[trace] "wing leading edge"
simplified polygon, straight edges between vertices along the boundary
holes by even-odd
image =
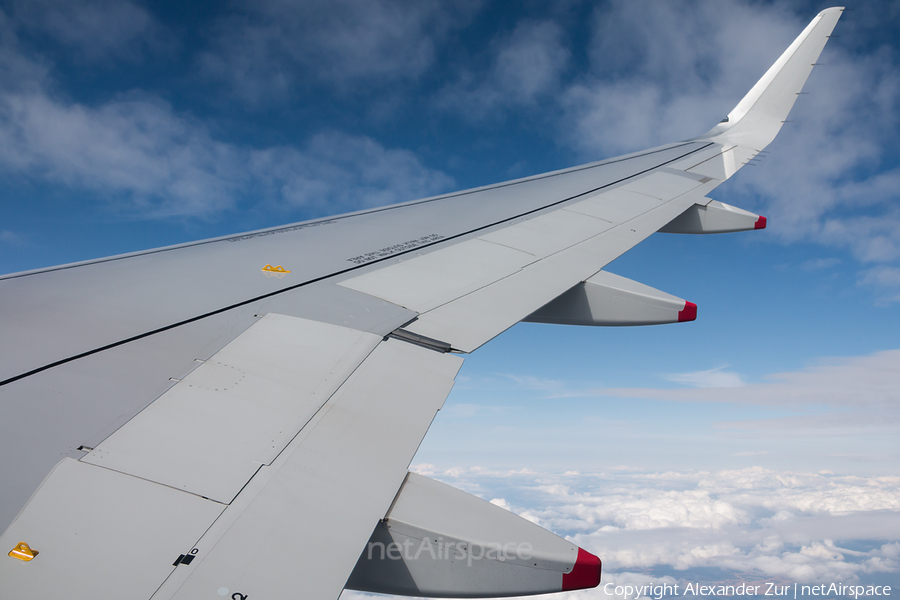
[[[380,536],[403,541],[445,534],[456,543],[475,544],[484,531],[464,523],[493,513],[419,477],[402,493],[412,456],[451,388],[462,359],[450,352],[470,352],[522,319],[584,324],[640,324],[691,320],[697,313],[693,304],[602,271],[607,264],[656,231],[704,233],[758,229],[765,219],[711,200],[706,195],[770,143],[781,127],[843,9],[831,8],[819,14],[723,122],[701,137],[608,161],[431,199],[314,222],[0,279],[4,295],[3,324],[22,347],[6,342],[0,399],[5,440],[37,432],[35,459],[11,451],[0,465],[6,482],[26,463],[41,477],[66,453],[0,538],[11,554],[0,559],[0,592],[23,599],[66,596],[184,598],[227,596],[336,598],[352,576],[356,589],[478,597],[592,586],[599,582],[599,560],[576,547],[511,520],[497,529],[518,542],[541,539],[537,563],[495,567],[482,562],[476,578],[453,584],[468,572],[453,564],[404,563],[402,585],[388,584],[359,553]],[[176,278],[171,287],[184,300],[135,314],[147,284],[205,264],[201,281]],[[102,316],[104,324],[78,340],[41,323],[83,323]],[[304,258],[310,248],[328,244],[346,235],[347,246],[323,261]],[[72,291],[49,321],[42,293],[59,287]],[[55,426],[46,422],[48,401],[67,396]],[[135,361],[143,372],[124,382],[112,369]],[[455,521],[429,504],[457,505]],[[61,335],[67,339],[50,352],[41,345]],[[97,284],[110,295],[97,303]]]

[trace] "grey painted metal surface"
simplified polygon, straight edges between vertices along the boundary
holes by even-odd
[[[146,479],[223,503],[229,504],[261,466],[270,464],[383,338],[344,327],[270,313],[202,364],[84,457],[83,461]]]
[[[36,375],[0,386],[0,436],[6,440],[25,438],[29,443],[0,452],[0,476],[5,485],[0,486],[0,529],[5,529],[54,465],[66,456],[80,458],[86,455],[78,447],[94,448],[181,379],[206,360],[258,320],[254,315],[274,312],[385,334],[409,321],[415,313],[351,290],[324,282],[298,289],[164,331],[48,369]],[[3,336],[3,352],[13,354],[12,338]]]
[[[384,335],[416,317],[416,312],[336,283],[478,237],[577,203],[600,190],[619,188],[644,173],[677,160],[699,161],[719,153],[718,145],[703,141],[679,143],[599,163],[416,202],[312,222],[0,278],[0,421],[0,432],[7,440],[23,434],[33,441],[33,449],[14,446],[0,455],[0,477],[11,483],[0,491],[0,528],[5,528],[50,470],[63,456],[82,457],[79,446],[94,447],[135,415],[193,369],[257,321],[253,315],[272,312],[312,319]],[[291,273],[262,272],[264,265],[282,266]]]
[[[426,312],[514,273],[535,260],[533,255],[505,246],[474,238],[439,251],[420,256],[341,282],[341,285],[381,298],[420,313]]]
[[[557,592],[562,590],[563,574],[571,572],[579,553],[579,547],[504,509],[447,485],[411,472],[385,521],[376,528],[348,581],[348,588],[364,591],[430,597],[494,597]]]
[[[452,355],[439,353],[391,338],[379,345],[271,466],[263,468],[196,546],[200,549],[197,560],[177,570],[153,598],[191,599],[213,597],[221,588],[253,598],[337,598],[375,524],[386,513],[406,475],[407,467],[428,427],[449,392],[463,359]]]
[[[532,264],[528,267],[479,290],[443,305],[422,315],[405,329],[415,333],[450,343],[453,348],[466,352],[471,352],[581,281],[588,278],[614,259],[655,232],[694,203],[693,191],[666,202],[597,236]],[[696,193],[702,196],[715,181],[697,185]]]
[[[149,598],[174,569],[173,562],[182,554],[189,554],[195,542],[224,509],[223,505],[186,493],[71,459],[66,459],[56,467],[18,519],[0,538],[0,547],[5,549],[0,558],[0,597],[7,598]],[[5,552],[24,539],[39,554],[29,563],[7,557]]]
[[[609,221],[592,217],[566,209],[560,209],[482,236],[480,239],[520,250],[538,258],[543,258],[586,240],[612,227],[613,223]],[[559,236],[560,232],[565,232],[565,236]]]
[[[723,233],[745,231],[765,228],[766,222],[765,218],[750,212],[717,201],[704,198],[704,202],[696,204],[661,229],[662,233],[706,234]]]
[[[673,323],[690,319],[682,315],[687,303],[682,299],[640,283],[602,270],[584,282],[575,286],[522,320],[529,322],[594,326],[631,326]]]
[[[391,504],[420,441],[451,388],[462,359],[404,342],[290,317],[273,316],[261,321],[219,354],[224,369],[236,366],[252,377],[266,375],[287,385],[260,391],[275,394],[252,407],[273,412],[260,427],[258,414],[235,414],[229,398],[215,398],[225,417],[225,429],[194,424],[195,444],[172,438],[171,420],[142,412],[134,421],[142,431],[122,429],[123,439],[110,438],[113,454],[132,441],[137,448],[125,448],[128,460],[106,465],[130,474],[71,459],[62,461],[0,540],[11,547],[23,539],[40,552],[40,560],[24,563],[13,559],[0,561],[0,583],[19,597],[125,597],[184,598],[213,597],[220,590],[279,598],[290,592],[325,598],[338,596],[370,531]],[[234,425],[264,430],[295,410],[292,373],[253,372],[259,369],[316,369],[299,396],[322,394],[329,400],[292,438],[288,447],[249,475],[240,468],[247,455],[258,459],[259,444],[238,445],[242,457],[221,446],[219,437],[234,443]],[[242,477],[240,497],[227,505],[200,497],[207,489],[180,491],[174,488],[183,476],[190,485],[221,485],[222,469],[226,478]],[[215,372],[183,381],[231,386],[236,378],[216,367]],[[288,348],[302,335],[322,337],[322,357],[309,357],[310,347]],[[206,419],[216,420],[215,410],[186,408]],[[212,453],[230,454],[223,463],[203,454],[206,444]],[[140,442],[157,439],[159,454]],[[178,408],[162,400],[159,411]],[[180,554],[193,557],[174,568]],[[182,455],[167,455],[167,442]],[[284,353],[274,362],[265,352]],[[196,470],[212,467],[212,478]]]
[[[357,275],[373,263],[413,252],[431,251],[474,234],[485,234],[490,228],[510,225],[517,219],[570,202],[602,188],[617,185],[668,162],[715,146],[708,142],[685,142],[625,158],[562,172],[412,203],[255,233],[73,266],[0,278],[1,326],[19,341],[17,353],[4,345],[4,360],[0,362],[0,381],[87,351],[266,296],[311,284],[324,278]],[[260,271],[266,264],[281,265],[291,273],[281,275]]]

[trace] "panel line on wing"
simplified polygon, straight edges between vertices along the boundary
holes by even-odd
[[[694,188],[587,240],[535,263],[510,276],[423,314],[405,328],[413,333],[445,340],[460,352],[471,352],[573,286],[599,271],[607,264],[675,218],[718,183],[714,180],[700,183],[700,179],[694,179]]]
[[[253,235],[275,233],[303,226],[314,226],[354,217],[399,209],[463,196],[488,190],[514,186],[533,181],[561,176],[571,173],[589,170],[640,158],[675,149],[697,142],[697,140],[690,140],[670,145],[617,158],[603,160],[593,163],[490,185],[454,192],[448,194],[359,211],[316,220],[274,227],[191,242],[96,259],[92,259],[58,266],[4,275],[0,275],[0,281],[32,276],[49,272],[72,269],[90,265],[129,259],[134,257],[173,251],[184,248],[205,245]]]
[[[189,569],[175,570],[153,598],[194,598],[208,596],[223,588],[253,597],[280,597],[285,589],[302,590],[307,598],[336,598],[355,565],[358,555],[379,519],[386,514],[408,472],[408,465],[438,409],[442,406],[462,361],[461,357],[439,353],[389,338],[376,348],[270,467],[264,467],[197,543],[200,553]]]
[[[270,314],[258,321],[93,449],[82,461],[125,473],[228,504],[262,464],[271,463],[381,341],[381,336],[306,319]]]
[[[661,170],[637,179],[617,188],[596,194],[587,199],[480,237],[343,281],[338,284],[413,310],[421,315],[474,294],[480,294],[498,282],[534,268],[541,261],[615,230],[615,225],[627,223],[677,197],[681,196],[710,181],[699,175]],[[538,290],[521,290],[522,297],[542,296]],[[470,346],[458,346],[451,337],[451,346],[466,351]],[[408,330],[415,331],[421,324],[413,323]],[[466,321],[477,319],[478,315],[472,313]],[[532,307],[539,308],[545,302],[539,302]],[[573,280],[568,285],[575,285],[579,281]]]
[[[270,292],[161,327],[64,358],[0,381],[0,387],[58,366],[141,339],[179,327],[309,285],[348,273],[413,252],[418,252],[429,247],[463,237],[554,207],[619,184],[701,151],[713,145],[713,142],[708,142],[684,154],[629,176],[522,213],[450,236],[437,241],[389,256],[374,259],[370,262],[349,267]]]

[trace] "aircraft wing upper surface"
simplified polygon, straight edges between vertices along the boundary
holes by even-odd
[[[7,445],[0,457],[0,550],[0,591],[13,597],[210,598],[338,597],[350,577],[358,589],[370,589],[360,554],[379,523],[401,523],[410,537],[423,527],[400,517],[421,514],[411,498],[455,498],[451,492],[421,488],[407,479],[408,464],[451,388],[462,358],[521,320],[604,325],[647,324],[691,320],[697,313],[693,304],[603,271],[604,266],[657,231],[711,233],[764,227],[765,219],[705,197],[768,144],[780,128],[842,11],[836,8],[821,12],[725,120],[701,137],[583,166],[404,204],[195,243],[0,277],[0,437]],[[515,568],[539,570],[544,578],[486,571],[484,587],[464,592],[471,596],[571,589],[589,584],[582,550],[548,540],[544,561]],[[412,582],[397,593],[453,595],[443,582],[428,582],[410,568]],[[509,583],[514,578],[536,582],[530,587]]]

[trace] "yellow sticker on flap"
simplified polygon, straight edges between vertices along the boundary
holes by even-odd
[[[267,272],[279,273],[283,274],[292,272],[279,265],[274,267],[270,264],[266,264],[261,270]]]
[[[23,542],[20,542],[7,554],[11,557],[24,561],[30,561],[38,555],[38,551],[31,549],[27,543]]]

